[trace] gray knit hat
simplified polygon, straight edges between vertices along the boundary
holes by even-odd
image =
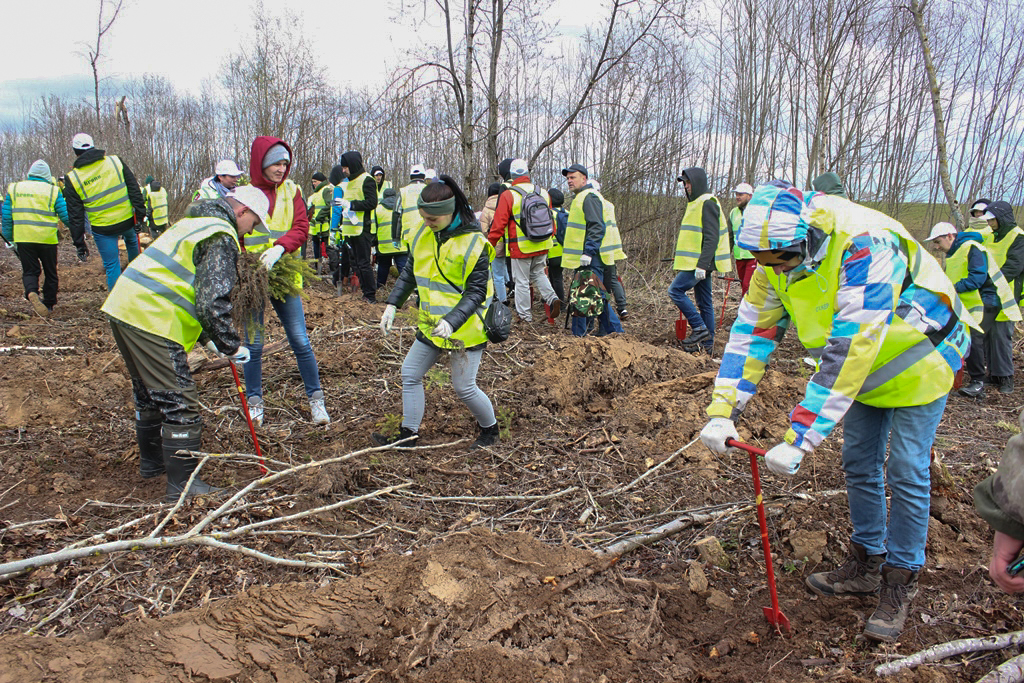
[[[281,161],[286,161],[290,162],[290,155],[287,149],[284,145],[277,143],[270,147],[265,154],[262,161],[261,167],[265,169],[270,166]]]
[[[29,176],[39,177],[49,181],[53,179],[49,165],[44,160],[40,159],[33,162],[28,172]]]

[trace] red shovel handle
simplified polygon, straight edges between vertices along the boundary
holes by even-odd
[[[268,473],[261,451],[249,411],[246,397],[234,362],[229,360],[229,364],[231,368],[245,416],[253,441],[259,464],[261,474],[264,475]]]

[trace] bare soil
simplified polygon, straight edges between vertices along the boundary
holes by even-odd
[[[992,470],[1021,410],[1021,391],[972,401],[952,396],[935,445],[953,478],[934,492],[928,561],[905,633],[897,646],[873,645],[859,636],[875,601],[818,599],[804,588],[803,577],[843,559],[848,545],[849,521],[835,434],[790,481],[762,474],[781,605],[793,632],[778,635],[761,614],[769,600],[747,457],[713,455],[697,442],[717,367],[712,358],[684,353],[673,344],[673,311],[659,279],[650,288],[627,281],[632,298],[626,335],[575,340],[558,324],[519,324],[510,342],[487,348],[478,378],[506,429],[497,448],[469,451],[477,427],[451,388],[444,363],[428,376],[425,450],[371,450],[342,462],[305,470],[246,494],[248,506],[214,523],[214,532],[282,517],[403,484],[406,488],[337,509],[274,524],[235,541],[252,553],[195,545],[94,556],[40,568],[0,582],[0,681],[434,681],[441,682],[868,681],[876,664],[942,641],[1023,628],[1016,601],[993,588],[986,574],[991,533],[973,511],[971,489]],[[62,245],[60,302],[52,319],[38,318],[22,296],[20,268],[9,254],[0,255],[0,346],[74,346],[70,351],[0,353],[0,563],[53,551],[136,520],[106,539],[144,538],[171,507],[162,502],[164,481],[139,478],[129,380],[99,308],[106,293],[98,258],[79,266],[69,245]],[[399,317],[397,333],[384,337],[375,325],[383,308],[313,282],[306,302],[307,320],[333,422],[326,428],[312,426],[293,355],[286,349],[263,360],[267,419],[258,436],[271,469],[278,470],[370,448],[370,432],[394,426],[401,413],[400,364],[413,338],[412,317]],[[787,339],[740,426],[741,436],[765,448],[779,440],[806,381],[798,346]],[[204,448],[217,454],[254,452],[229,369],[197,372],[205,423]],[[974,681],[1008,656],[998,651],[901,674],[898,681]],[[235,492],[261,476],[252,461],[223,456],[208,463],[204,477]],[[698,515],[684,531],[616,558],[600,551],[610,544],[694,513]],[[163,533],[181,533],[216,509],[218,500],[198,499],[178,510]],[[295,569],[253,555],[334,562],[336,569]],[[717,565],[705,553],[713,535],[725,552]],[[273,314],[269,314],[270,341],[284,338]]]

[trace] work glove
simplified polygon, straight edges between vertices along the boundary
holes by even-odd
[[[77,248],[77,253],[79,261],[83,263],[87,261],[89,254],[88,248],[84,246]]]
[[[717,417],[710,420],[701,431],[700,436],[701,442],[710,449],[716,453],[725,455],[731,448],[726,445],[726,441],[730,438],[738,440],[740,439],[733,421],[726,418]]]
[[[791,476],[795,474],[799,468],[806,451],[799,447],[788,443],[783,442],[777,445],[768,451],[765,456],[765,463],[772,472],[780,476]]]
[[[225,357],[225,354],[221,352],[212,340],[207,342],[204,346],[205,348],[216,356],[221,358]]]
[[[260,258],[261,262],[269,272],[277,262],[283,255],[285,251],[284,247],[279,245],[275,245],[263,252],[262,256]]]
[[[15,256],[20,256],[19,254],[18,247],[16,243],[10,243],[8,246]]]
[[[707,275],[707,271],[700,268],[696,268],[694,272],[696,281],[700,282],[706,279]]]
[[[246,364],[250,359],[250,352],[249,348],[241,344],[233,355],[230,357],[232,362],[239,364]]]
[[[443,319],[442,319],[431,333],[432,336],[447,339],[452,335],[454,331],[450,323]]]
[[[592,257],[586,254],[580,255],[580,263],[581,267],[586,267],[590,265],[592,261]]]
[[[394,305],[388,304],[384,311],[380,321],[380,327],[383,333],[387,334],[391,331],[397,310]]]
[[[334,199],[334,205],[342,210],[342,212],[348,212],[350,209],[350,202],[342,198]]]

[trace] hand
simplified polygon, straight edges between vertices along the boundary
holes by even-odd
[[[87,261],[89,254],[88,248],[83,246],[83,247],[78,248],[77,253],[79,261],[83,263]]]
[[[442,319],[431,333],[431,336],[447,339],[450,338],[454,331],[450,323]]]
[[[738,440],[740,439],[733,421],[728,419],[719,417],[711,419],[703,429],[700,434],[701,442],[710,449],[716,453],[724,455],[731,449],[726,445],[726,441],[730,438]]]
[[[707,275],[707,271],[700,268],[696,268],[694,272],[696,281],[700,282],[706,279]]]
[[[765,463],[772,472],[780,476],[791,476],[795,474],[799,468],[802,460],[806,452],[799,447],[784,442],[777,445],[768,451],[765,456]]]
[[[240,345],[236,351],[231,357],[231,361],[238,364],[246,364],[250,359],[250,350],[245,345]]]
[[[279,245],[275,245],[264,251],[261,257],[261,262],[268,271],[272,269],[277,262],[283,255],[285,251],[284,247]]]
[[[996,531],[993,543],[993,554],[989,569],[990,576],[999,588],[1008,593],[1015,593],[1024,592],[1024,573],[1012,576],[1006,572],[1007,567],[1015,560],[1024,543],[1002,532]]]
[[[342,210],[342,212],[348,212],[350,209],[350,202],[342,198],[334,199],[334,205]]]
[[[212,340],[207,342],[204,346],[205,348],[216,356],[222,358],[226,355],[220,351]]]
[[[391,331],[397,310],[394,305],[388,304],[385,309],[380,321],[380,327],[383,333],[387,334]]]
[[[592,257],[586,254],[580,255],[580,263],[581,267],[585,267],[590,265],[592,261]]]
[[[16,243],[11,243],[8,245],[10,249],[16,256],[20,256],[19,254],[18,247]]]

